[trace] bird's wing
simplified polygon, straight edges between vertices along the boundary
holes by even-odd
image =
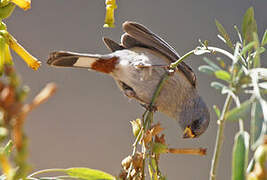
[[[173,62],[174,62],[180,58],[180,57],[176,51],[166,42],[160,37],[142,25],[134,22],[126,21],[123,25],[123,29],[126,33],[122,36],[121,41],[122,45],[126,48],[139,47],[143,47],[158,51],[159,52],[165,56]],[[190,82],[195,88],[196,85],[196,77],[193,71],[188,65],[183,62],[178,65],[178,69],[184,73],[184,74]]]
[[[119,50],[125,49],[126,48],[122,46],[116,42],[108,38],[104,37],[103,40],[107,48],[111,50],[113,52]]]

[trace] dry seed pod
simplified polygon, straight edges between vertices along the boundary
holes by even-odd
[[[0,83],[0,92],[3,90],[4,86],[4,85],[1,81]]]
[[[164,130],[164,128],[162,128],[160,123],[157,124],[153,126],[152,126],[151,130],[152,134],[152,136],[158,135],[160,132]]]
[[[166,144],[165,137],[165,135],[163,134],[159,137],[157,134],[155,137],[155,142],[163,144]]]
[[[122,170],[119,175],[118,177],[120,178],[118,179],[125,180],[127,179],[127,172],[124,170]]]
[[[132,161],[132,157],[131,156],[127,156],[126,158],[122,160],[121,164],[124,170],[127,170],[129,168]]]
[[[138,169],[142,168],[143,164],[143,154],[139,152],[138,152],[133,156],[132,160],[134,169],[138,170]]]
[[[150,130],[146,131],[146,133],[144,135],[143,140],[145,144],[149,144],[147,143],[151,142],[152,138],[152,132]]]
[[[3,103],[3,105],[5,108],[10,106],[11,105],[15,102],[15,93],[13,88],[9,86],[5,86],[1,92],[0,97],[0,98]]]

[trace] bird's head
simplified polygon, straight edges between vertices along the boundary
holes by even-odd
[[[194,138],[198,137],[203,133],[205,132],[209,124],[210,118],[210,114],[207,106],[204,102],[201,97],[197,97],[194,102],[192,107],[191,108],[187,107],[185,109],[181,114],[180,118],[179,123],[183,130],[183,138]]]

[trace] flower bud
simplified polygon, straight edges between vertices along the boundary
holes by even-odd
[[[132,126],[132,131],[134,136],[137,137],[140,131],[141,127],[141,119],[137,119],[134,121],[130,121],[130,122]]]

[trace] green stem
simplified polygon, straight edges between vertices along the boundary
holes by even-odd
[[[218,166],[219,158],[221,150],[221,148],[223,144],[224,129],[224,125],[226,114],[226,113],[229,109],[232,100],[232,96],[229,94],[228,94],[223,108],[222,113],[219,120],[218,121],[218,125],[219,127],[217,131],[217,135],[215,147],[212,161],[210,173],[210,180],[215,180],[216,178],[216,171]]]
[[[193,52],[196,50],[192,50],[190,51],[181,57],[176,61],[175,62],[170,64],[170,68],[173,69],[177,67],[179,63],[180,63],[185,59],[191,55],[195,53]]]
[[[157,97],[158,97],[161,90],[162,89],[165,82],[169,77],[169,74],[167,73],[165,73],[162,78],[158,85],[157,86],[156,90],[153,95],[152,98],[150,105],[151,109],[155,103]]]
[[[33,173],[28,176],[27,178],[29,178],[40,174],[54,172],[64,172],[67,170],[63,169],[43,169],[45,170],[41,170]]]

